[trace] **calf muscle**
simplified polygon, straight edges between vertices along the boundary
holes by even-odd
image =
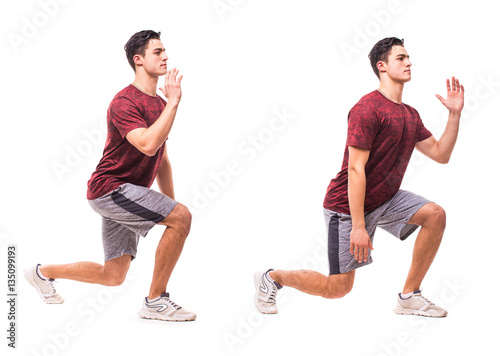
[[[350,292],[353,286],[355,272],[354,270],[347,273],[327,276],[315,271],[307,270],[288,271],[280,270],[270,272],[270,275],[275,281],[284,286],[288,286],[309,294],[320,296],[330,299],[343,297]]]

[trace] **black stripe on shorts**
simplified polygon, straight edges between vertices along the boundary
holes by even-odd
[[[339,219],[340,219],[337,215],[333,215],[330,219],[329,223],[328,236],[328,253],[330,268],[330,274],[340,274],[339,245]]]
[[[163,216],[142,206],[127,198],[122,194],[118,192],[114,192],[111,196],[114,203],[133,214],[134,214],[143,218],[157,223],[161,222],[164,218]]]

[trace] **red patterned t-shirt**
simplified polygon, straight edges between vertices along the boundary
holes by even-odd
[[[388,99],[377,90],[363,96],[360,100],[350,111],[348,117],[348,129],[346,146],[341,170],[336,177],[332,179],[328,187],[324,202],[324,208],[346,214],[350,214],[348,198],[348,174],[349,146],[355,146],[371,151],[365,167],[366,181],[366,189],[364,210],[366,214],[394,196],[401,186],[402,180],[416,143],[432,136],[430,132],[425,128],[417,111],[410,106],[403,103],[398,104]]]
[[[166,101],[158,95],[154,97],[141,92],[134,85],[129,85],[118,93],[111,102],[107,114],[107,120],[108,132],[103,155],[95,171],[88,182],[87,199],[92,200],[100,197],[126,183],[130,183],[150,188],[156,176],[163,155],[165,143],[158,150],[154,156],[146,156],[124,138],[133,129],[150,127],[160,116],[166,105]]]

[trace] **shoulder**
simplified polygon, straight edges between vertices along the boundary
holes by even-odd
[[[133,103],[134,96],[131,89],[132,85],[129,85],[117,93],[112,100],[110,105],[114,105],[117,103],[125,101],[132,101]]]
[[[126,87],[117,93],[113,99],[111,103],[111,105],[115,105],[117,104],[122,105],[128,103],[134,104],[138,104],[142,101],[141,98],[140,94],[143,94],[137,90],[131,83],[130,85]]]
[[[116,94],[109,106],[108,111],[112,116],[116,115],[120,116],[127,113],[136,113],[141,112],[140,100],[138,99],[133,86],[129,85]]]
[[[373,110],[375,110],[383,104],[385,99],[380,93],[377,89],[361,97],[359,101],[355,104],[353,108],[369,108]]]
[[[375,90],[361,97],[357,104],[355,105],[361,105],[370,106],[372,107],[377,106],[382,102],[384,98],[378,90]]]
[[[116,94],[114,99],[121,98],[123,98],[134,97],[135,87],[131,84],[129,84],[129,85],[121,90]]]
[[[350,111],[349,116],[359,114],[376,114],[377,108],[380,102],[380,99],[377,94],[379,92],[375,90],[375,91],[369,93],[360,98],[358,102],[354,105]]]

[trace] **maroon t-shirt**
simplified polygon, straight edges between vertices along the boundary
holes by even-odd
[[[346,214],[350,214],[348,198],[348,163],[349,157],[348,146],[354,146],[369,150],[370,155],[365,167],[366,181],[366,189],[364,211],[368,213],[394,196],[401,186],[402,180],[416,143],[432,136],[430,132],[425,128],[417,111],[410,106],[403,103],[398,104],[388,99],[376,90],[360,98],[359,102],[349,111],[347,141],[341,170],[336,177],[332,179],[328,187],[324,202],[324,208]]]
[[[88,182],[87,199],[92,200],[100,197],[126,183],[130,183],[150,188],[155,178],[163,155],[165,142],[153,157],[144,154],[126,140],[125,136],[134,129],[150,127],[160,116],[166,105],[166,101],[158,95],[154,97],[143,93],[133,85],[129,85],[118,93],[111,102],[107,114],[107,121],[108,133],[103,155],[95,171]]]

